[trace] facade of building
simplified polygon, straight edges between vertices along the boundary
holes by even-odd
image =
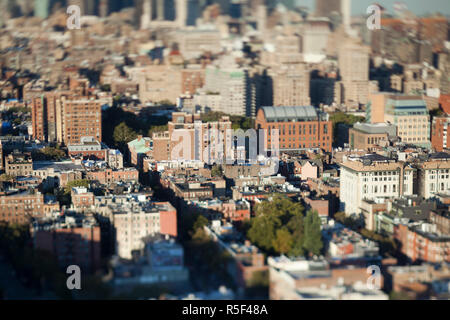
[[[44,216],[44,195],[38,192],[35,193],[24,192],[1,196],[0,197],[0,220],[8,223],[23,224],[29,223],[31,218],[38,218]]]
[[[91,170],[86,172],[86,178],[89,180],[99,181],[102,184],[107,184],[115,182],[119,182],[123,181],[128,182],[139,182],[139,172],[136,168],[131,168],[115,169],[110,168],[106,169],[96,170]]]
[[[425,102],[419,97],[394,95],[388,98],[386,102],[385,111],[385,121],[396,125],[398,129],[398,137],[405,143],[430,147],[430,116]]]
[[[389,143],[389,137],[396,137],[397,133],[397,129],[395,125],[391,124],[379,123],[374,124],[362,123],[356,123],[353,128],[349,129],[349,142],[350,148],[354,149],[371,151],[378,146],[382,146]]]
[[[66,268],[71,265],[75,265],[79,266],[82,272],[93,273],[100,268],[101,250],[101,239],[100,228],[93,217],[79,216],[69,216],[65,215],[54,219],[34,221],[32,227],[32,237],[35,248],[51,252],[57,259],[62,268]]]
[[[401,162],[397,162],[388,158],[376,155],[370,155],[351,160],[341,163],[340,190],[341,209],[348,215],[361,213],[362,200],[373,200],[376,198],[387,198],[398,197],[402,195],[410,195],[414,192],[413,188],[416,170],[409,166]]]
[[[444,153],[438,153],[430,156],[428,160],[418,165],[418,194],[422,196],[426,199],[436,197],[440,193],[447,193],[450,189],[450,154]]]
[[[228,155],[231,151],[231,147],[228,142],[231,129],[231,122],[228,117],[222,117],[219,121],[209,122],[202,122],[199,115],[193,115],[182,112],[173,112],[172,119],[168,124],[168,131],[153,134],[153,158],[158,161],[165,160],[198,160],[211,163],[218,159],[221,161]]]
[[[38,97],[33,99],[32,104],[33,137],[42,141],[53,141],[62,142],[66,144],[76,144],[80,143],[83,137],[92,137],[98,141],[102,141],[102,130],[101,104],[99,100],[70,96],[65,96],[64,93],[46,93]]]
[[[263,107],[258,111],[255,123],[257,130],[262,129],[266,129],[265,140],[267,148],[270,149],[271,145],[279,142],[279,151],[292,150],[321,149],[331,153],[332,147],[333,127],[331,121],[328,120],[328,115],[321,113],[312,106],[297,106],[293,107]],[[279,141],[274,141],[272,136],[277,128]]]
[[[311,102],[309,97],[310,95],[310,76],[306,64],[285,64],[280,66],[274,73],[272,77],[273,81],[273,106],[308,106]]]
[[[12,176],[28,176],[33,174],[33,162],[31,156],[31,154],[27,153],[10,153],[5,159],[5,174]]]
[[[80,143],[72,144],[68,144],[68,152],[69,156],[81,156],[84,158],[94,158],[100,160],[107,160],[107,155],[108,149],[102,147],[101,143],[92,137],[83,137],[80,139]]]
[[[213,93],[221,96],[221,109],[216,111],[220,111],[232,115],[253,116],[255,112],[255,107],[253,103],[253,98],[251,92],[251,88],[248,71],[240,68],[228,68],[228,69],[210,66],[206,68],[205,84],[204,89],[209,93]]]
[[[115,231],[115,241],[116,253],[120,258],[131,259],[134,250],[139,251],[145,248],[144,238],[148,236],[159,234],[167,235],[177,237],[177,210],[168,202],[150,202],[145,195],[140,196],[125,197],[120,199],[113,197],[96,197],[95,202],[96,212],[103,216],[108,217]]]
[[[450,139],[448,135],[450,134],[450,116],[441,116],[439,117],[434,117],[432,121],[431,130],[431,141],[432,147],[436,152],[440,152],[446,149],[450,149]]]
[[[396,227],[394,235],[395,239],[401,243],[401,252],[407,256],[413,262],[418,261],[429,262],[433,263],[450,262],[450,235],[438,232],[435,225],[426,223],[422,223],[418,225],[414,224],[405,225],[407,224],[400,224]]]

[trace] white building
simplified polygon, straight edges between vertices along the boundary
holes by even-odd
[[[437,153],[439,154],[432,155],[429,160],[421,164],[419,168],[419,176],[418,174],[419,182],[419,195],[423,196],[425,199],[432,198],[437,194],[442,193],[440,194],[450,193],[450,154],[446,153]]]
[[[402,162],[398,162],[379,155],[374,154],[354,159],[349,159],[341,164],[340,189],[341,210],[345,211],[346,215],[357,214],[361,212],[361,206],[363,199],[374,200],[378,198],[389,198],[398,197],[402,195],[412,195],[415,174],[416,170]]]

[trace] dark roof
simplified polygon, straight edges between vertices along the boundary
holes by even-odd
[[[437,153],[431,154],[429,158],[432,159],[450,159],[450,154],[445,152],[439,152]]]

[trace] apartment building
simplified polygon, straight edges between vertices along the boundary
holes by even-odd
[[[141,251],[145,245],[144,239],[149,236],[159,234],[165,234],[176,237],[177,235],[177,210],[168,202],[152,202],[144,195],[132,196],[120,199],[111,196],[101,197],[96,197],[95,202],[96,212],[108,218],[115,231],[116,254],[122,258],[131,259],[134,250]]]
[[[425,223],[416,223],[414,224],[400,224],[395,228],[394,237],[400,244],[400,250],[405,255],[413,262],[420,261],[433,263],[450,262],[450,235],[439,232],[435,224]]]
[[[373,154],[353,159],[351,158],[341,163],[340,190],[341,210],[345,211],[346,215],[357,214],[361,213],[361,207],[363,200],[373,200],[379,198],[391,198],[403,195],[412,195],[414,192],[413,188],[416,175],[416,170],[410,166],[402,162],[398,162],[389,158],[377,154]]]
[[[409,144],[413,144],[425,147],[430,147],[430,116],[425,102],[421,96],[417,96],[383,93],[378,93],[370,95],[370,100],[366,107],[366,119],[371,123],[375,123],[386,122],[397,126],[397,134],[401,141]]]
[[[93,209],[92,208],[94,204],[94,194],[93,192],[89,192],[87,188],[81,187],[76,187],[71,189],[71,195],[72,207],[80,212],[89,211],[87,210]]]
[[[432,121],[431,130],[431,141],[432,147],[435,151],[440,152],[446,149],[450,149],[450,137],[448,136],[450,133],[450,116],[440,116],[438,117],[434,117]]]
[[[282,151],[311,149],[321,149],[331,153],[332,147],[332,138],[333,126],[326,113],[322,113],[311,106],[286,106],[284,107],[263,107],[258,111],[255,124],[257,130],[262,129],[267,130],[265,135],[266,145],[270,149],[271,144],[279,143],[279,150]],[[273,133],[278,128],[279,141],[273,140]]]
[[[70,100],[64,97],[61,99],[62,107],[62,114],[61,137],[61,141],[67,144],[76,143],[80,143],[82,138],[87,136],[95,138],[97,141],[102,142],[102,127],[101,106],[100,101],[86,98]]]
[[[442,152],[440,153],[436,153],[431,155],[428,160],[423,162],[418,165],[418,194],[427,199],[432,198],[441,193],[444,194],[450,192],[450,154]]]
[[[206,68],[205,83],[204,89],[208,93],[213,93],[221,96],[220,110],[213,110],[216,111],[220,111],[232,115],[253,116],[255,112],[255,106],[253,103],[249,76],[248,74],[248,70],[237,67],[238,66],[233,67],[231,66],[226,68],[221,66],[209,66]]]
[[[22,192],[20,193],[16,193],[3,196],[0,196],[0,221],[17,224],[24,224],[29,223],[31,218],[36,218],[44,216],[44,195],[39,192],[34,193],[26,192]]]
[[[80,267],[82,272],[93,273],[100,268],[101,252],[101,232],[96,220],[92,216],[72,215],[66,215],[55,218],[42,220],[37,220],[33,222],[31,230],[33,242],[35,248],[51,252],[57,259],[61,268],[66,268],[70,265],[76,265]]]
[[[172,121],[169,121],[167,131],[153,134],[153,156],[156,161],[167,160],[198,160],[211,163],[218,161],[223,161],[231,151],[227,141],[231,141],[230,133],[231,135],[231,122],[227,116],[222,117],[219,121],[207,122],[202,122],[199,115],[193,115],[182,112],[174,112],[172,115]]]
[[[349,144],[351,149],[365,150],[370,151],[377,147],[389,144],[389,138],[396,137],[397,133],[397,129],[395,125],[391,124],[381,123],[372,124],[368,123],[356,123],[353,128],[349,129]]]
[[[32,100],[32,119],[33,137],[42,141],[53,141],[62,142],[66,144],[76,144],[80,143],[83,137],[92,137],[101,143],[102,137],[101,104],[100,100],[84,97],[74,96],[74,92],[49,92]]]
[[[348,106],[357,106],[360,104],[367,104],[369,95],[373,91],[378,91],[377,88],[373,88],[369,80],[369,58],[370,48],[367,47],[353,41],[347,40],[339,46],[338,58],[339,72],[342,80],[335,83],[335,101],[339,104],[345,104]]]
[[[80,143],[73,143],[68,145],[68,152],[69,156],[78,156],[98,159],[101,160],[107,160],[107,153],[109,149],[105,148],[103,144],[92,137],[81,137]]]
[[[24,153],[14,152],[5,157],[5,174],[13,176],[28,176],[33,174],[33,162],[30,153]]]
[[[107,184],[111,183],[124,181],[129,182],[139,182],[139,171],[135,168],[128,168],[118,169],[106,168],[108,169],[94,170],[88,170],[86,173],[86,179],[94,181],[98,181],[102,184]]]
[[[379,289],[375,288],[370,288],[366,285],[367,281],[367,267],[360,267],[331,269],[329,263],[322,259],[314,260],[292,259],[284,256],[276,257],[268,257],[269,273],[269,295],[271,300],[366,300],[388,300],[388,296]],[[383,283],[382,276],[380,276],[380,283]]]
[[[403,142],[429,147],[430,145],[430,116],[425,102],[419,97],[394,95],[387,99],[385,109],[385,121],[396,125],[398,129],[398,135]]]
[[[310,78],[309,71],[306,64],[284,64],[273,71],[272,80],[273,78],[273,106],[307,106],[311,104],[310,97]]]

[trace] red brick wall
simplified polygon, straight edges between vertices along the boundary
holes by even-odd
[[[167,234],[176,237],[177,235],[177,215],[176,211],[170,211],[166,212],[161,210],[160,215],[160,230],[161,234]]]

